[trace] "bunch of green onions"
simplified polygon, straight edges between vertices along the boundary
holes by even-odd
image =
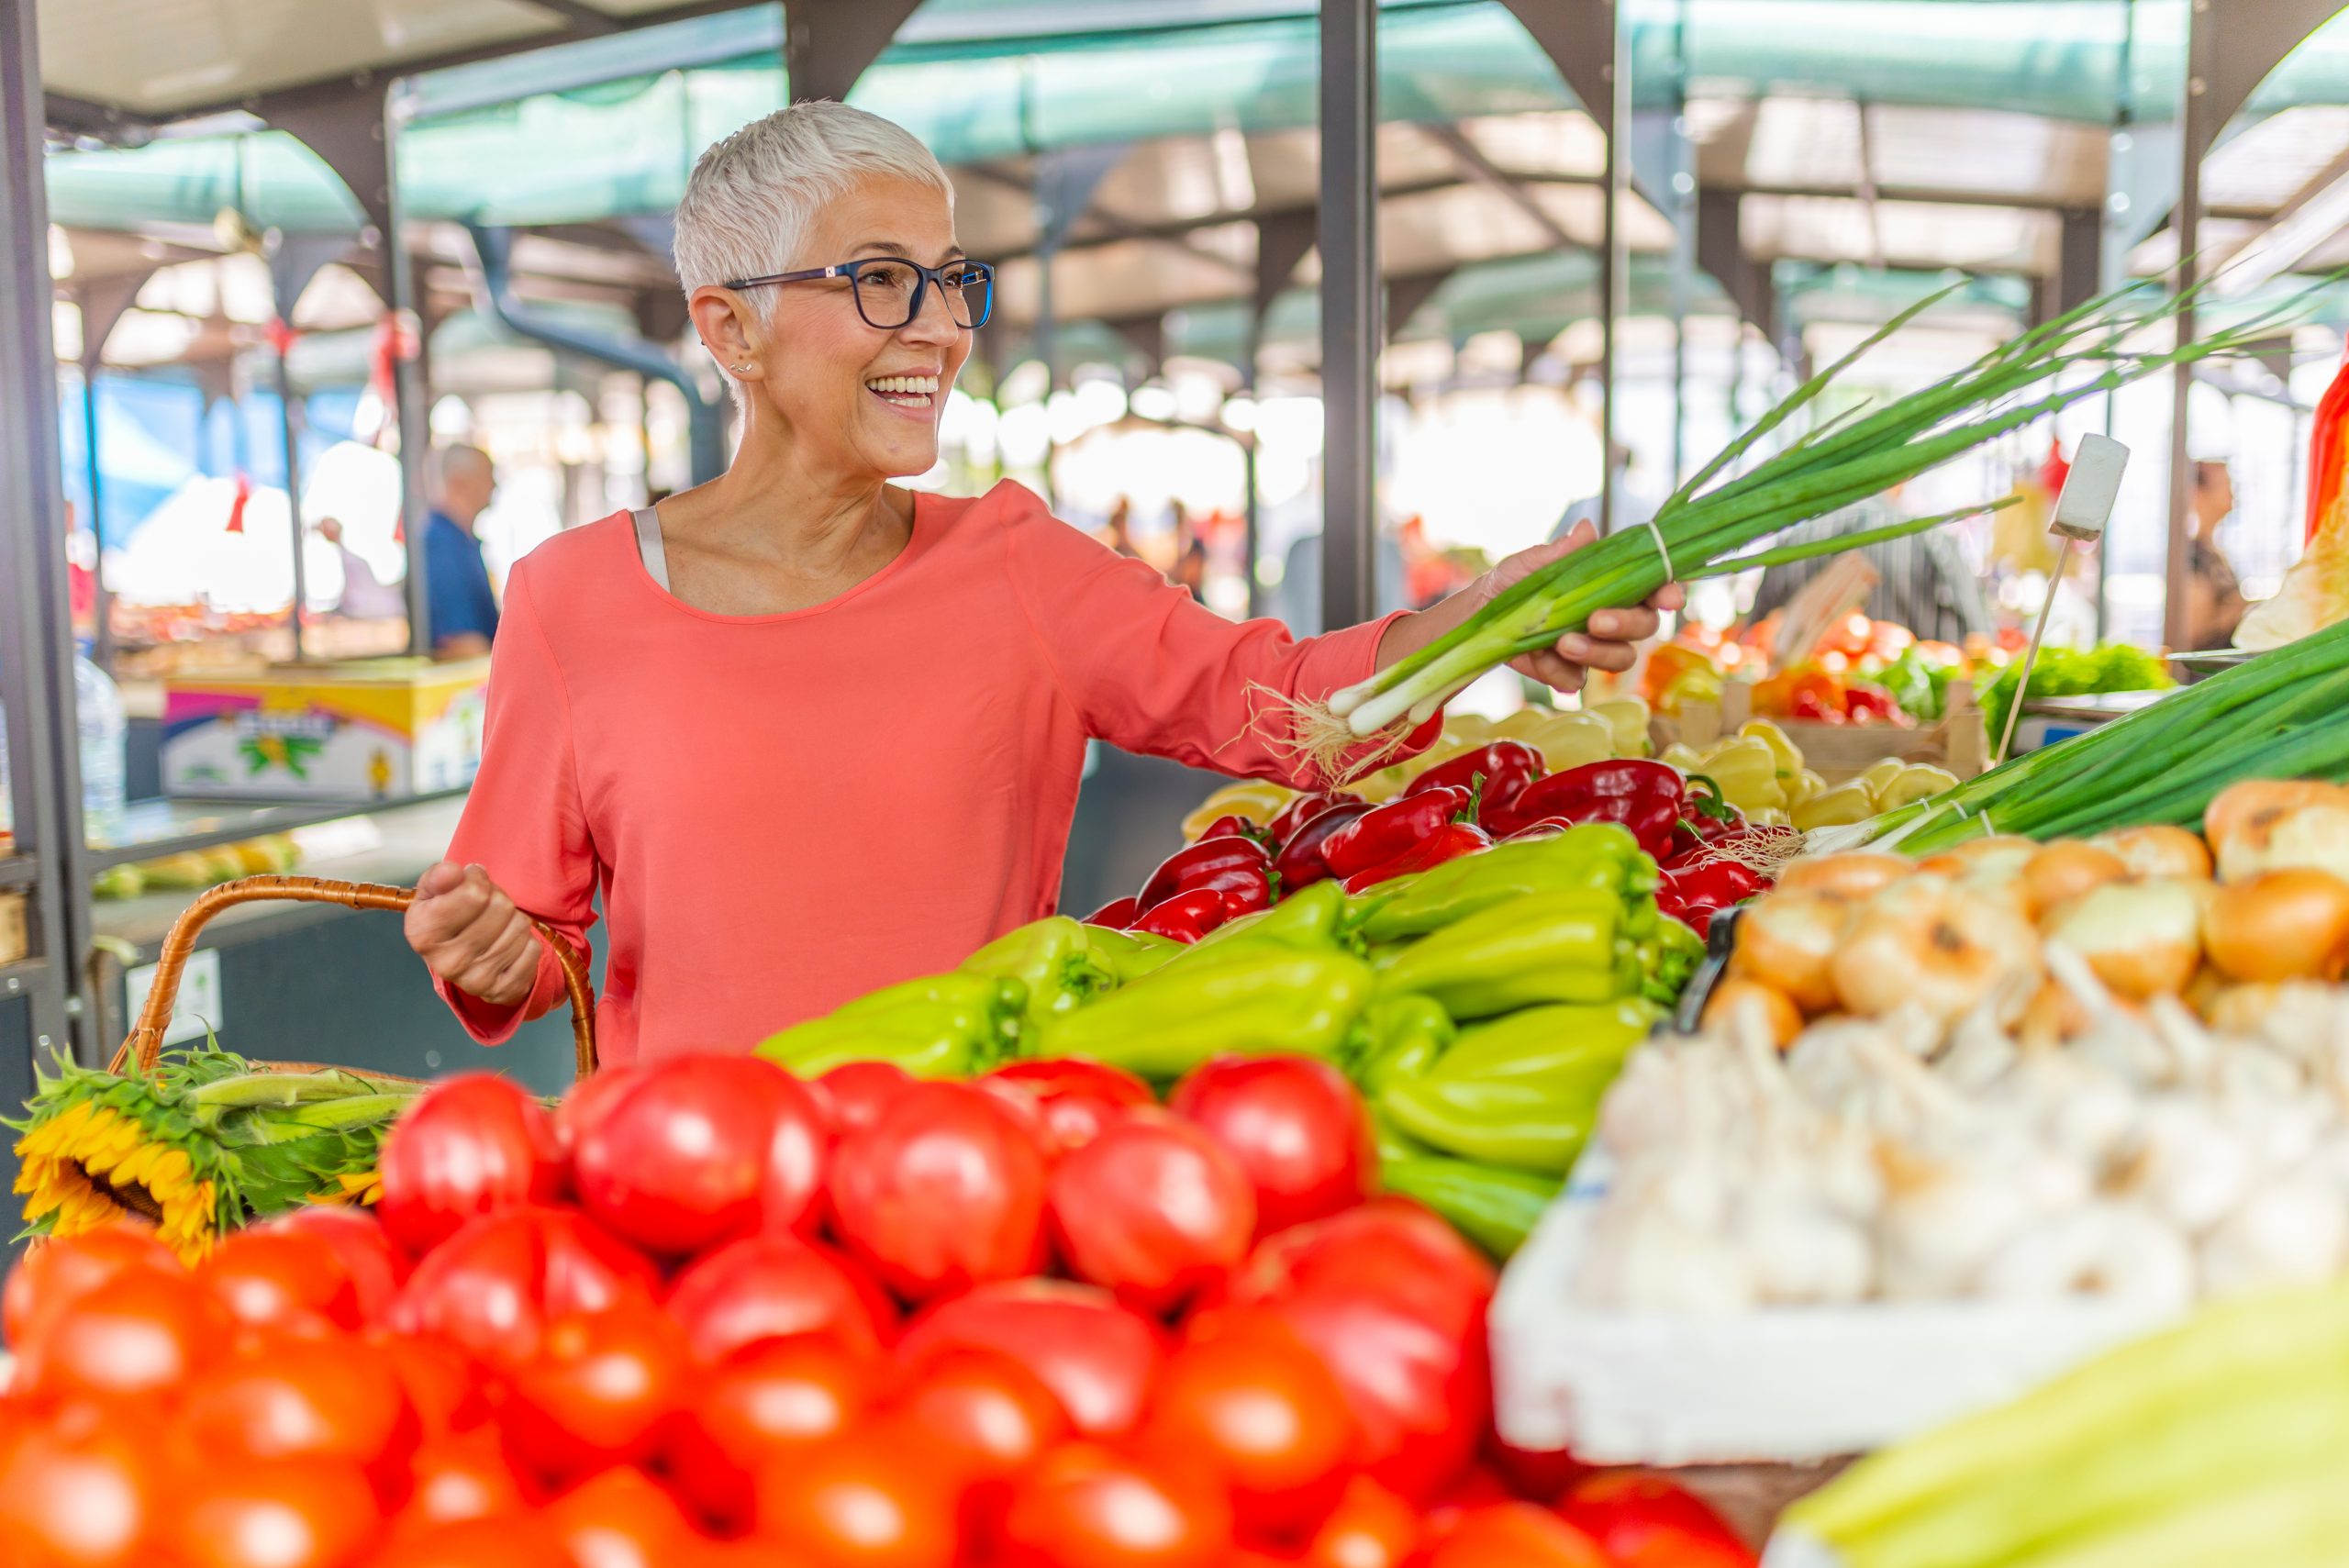
[[[1826,852],[1872,843],[1914,854],[1930,853],[1993,832],[2045,840],[2154,824],[2198,825],[2213,796],[2244,777],[2349,779],[2349,621],[2258,656],[2075,738],[2030,752],[1943,794],[1851,827],[1819,829],[1805,841],[1805,852]]]
[[[1688,581],[1865,547],[2010,503],[2007,501],[1779,549],[1740,555],[1746,546],[1804,521],[1856,504],[2069,406],[2171,365],[2240,351],[2274,324],[2258,321],[2168,350],[2145,350],[2127,346],[2148,328],[2174,316],[2190,295],[2136,304],[2156,284],[2147,280],[2115,292],[2041,326],[1937,384],[1868,413],[1865,404],[1830,420],[1745,473],[1707,489],[1722,473],[1827,389],[1852,362],[1949,293],[1932,295],[1887,322],[1842,360],[1812,377],[1723,450],[1657,510],[1654,534],[1643,527],[1612,533],[1516,583],[1445,637],[1323,703],[1298,705],[1296,744],[1302,757],[1332,770],[1353,756],[1354,772],[1375,764],[1356,750],[1364,739],[1384,734],[1391,746],[1484,673],[1585,628],[1595,610],[1640,605],[1670,580]],[[2092,365],[2101,373],[2065,385],[2067,375]]]

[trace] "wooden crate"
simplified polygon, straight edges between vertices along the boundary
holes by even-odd
[[[0,964],[13,963],[28,956],[29,950],[26,896],[21,894],[0,894]]]
[[[1831,785],[1849,780],[1887,757],[1945,767],[1962,780],[1976,776],[1987,768],[1987,745],[1983,718],[1971,682],[1954,679],[1947,687],[1947,716],[1936,725],[1910,728],[1879,724],[1839,725],[1796,719],[1775,720],[1804,755],[1805,762]],[[1685,702],[1676,719],[1660,715],[1653,723],[1658,749],[1677,740],[1700,749],[1734,731],[1750,718],[1751,687],[1742,682],[1728,682],[1720,702]]]

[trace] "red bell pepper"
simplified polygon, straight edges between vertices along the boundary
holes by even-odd
[[[1130,929],[1168,938],[1183,943],[1194,943],[1230,918],[1221,891],[1197,886],[1174,895],[1148,909]]]
[[[1265,830],[1249,819],[1235,814],[1228,814],[1216,819],[1192,841],[1200,842],[1225,837],[1241,837],[1263,843],[1267,836]]]
[[[1245,836],[1206,837],[1168,857],[1153,872],[1137,898],[1146,911],[1176,893],[1203,887],[1219,890],[1261,873],[1271,862],[1263,845]]]
[[[1845,693],[1847,716],[1854,723],[1882,722],[1912,728],[1914,721],[1899,706],[1897,700],[1887,688],[1870,683],[1854,681],[1846,684]]]
[[[1368,801],[1340,801],[1310,817],[1282,840],[1282,846],[1273,864],[1281,887],[1289,894],[1331,874],[1321,852],[1324,842],[1336,832],[1375,809]]]
[[[1085,917],[1082,923],[1121,930],[1130,928],[1141,912],[1139,899],[1130,895],[1111,901]]]
[[[1442,786],[1406,796],[1375,809],[1337,829],[1321,845],[1322,858],[1331,873],[1342,878],[1390,861],[1442,826],[1459,819],[1472,806],[1471,792],[1456,786]]]
[[[1290,802],[1270,823],[1267,831],[1275,846],[1286,847],[1299,830],[1317,817],[1338,804],[1361,803],[1362,797],[1348,792],[1327,792],[1302,795]]]
[[[1354,873],[1342,884],[1349,895],[1390,879],[1419,872],[1492,846],[1492,838],[1478,826],[1465,823],[1446,823],[1390,861]]]
[[[1540,779],[1527,788],[1500,820],[1505,830],[1512,833],[1520,827],[1552,816],[1574,824],[1609,821],[1627,827],[1645,852],[1661,862],[1671,854],[1675,832],[1684,814],[1686,779],[1677,769],[1648,759],[1620,759],[1589,763]]]
[[[1248,872],[1236,873],[1219,881],[1216,889],[1223,898],[1226,919],[1268,908],[1274,901],[1275,880],[1268,864]]]
[[[1528,785],[1543,775],[1547,768],[1540,750],[1521,741],[1502,740],[1458,755],[1422,773],[1406,788],[1405,796],[1448,785],[1475,790],[1479,803],[1479,819],[1487,825],[1504,814]]]

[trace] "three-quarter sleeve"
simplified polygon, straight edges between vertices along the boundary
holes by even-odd
[[[597,862],[584,807],[568,693],[530,595],[527,562],[513,573],[502,626],[493,646],[482,762],[447,857],[462,864],[478,863],[520,909],[544,921],[585,955],[597,878]],[[542,951],[531,994],[518,1006],[495,1006],[436,979],[436,986],[471,1036],[486,1046],[505,1043],[525,1020],[542,1015],[565,993],[561,967],[551,951]]]
[[[1208,609],[1145,562],[1122,556],[1052,516],[1032,494],[1008,484],[996,496],[1004,502],[1003,532],[1011,587],[1066,695],[1089,732],[1125,750],[1170,757],[1193,766],[1308,788],[1330,783],[1302,757],[1292,704],[1322,697],[1367,677],[1376,669],[1379,640],[1400,612],[1364,625],[1301,639],[1270,617],[1234,623]],[[1441,721],[1432,721],[1411,738],[1411,750],[1431,741]]]

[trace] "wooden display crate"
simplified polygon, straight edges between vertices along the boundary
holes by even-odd
[[[1986,772],[1988,748],[1983,716],[1970,681],[1954,679],[1948,685],[1945,718],[1934,725],[1906,728],[1887,724],[1834,725],[1811,720],[1775,719],[1801,752],[1807,764],[1831,785],[1847,781],[1886,757],[1944,767],[1962,780]],[[1676,718],[1659,715],[1653,722],[1658,749],[1677,740],[1700,749],[1736,730],[1751,717],[1751,687],[1743,682],[1725,682],[1720,702],[1685,702]]]
[[[29,949],[26,896],[21,894],[0,894],[0,965],[16,962],[28,956]]]

